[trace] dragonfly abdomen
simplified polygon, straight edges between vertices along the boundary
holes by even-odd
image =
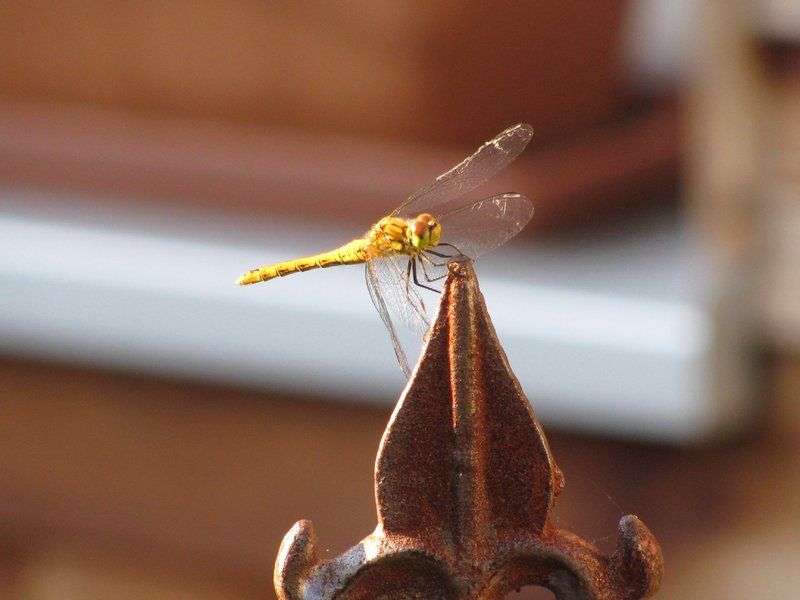
[[[324,268],[341,265],[362,263],[366,261],[367,253],[367,241],[363,239],[356,239],[334,250],[310,256],[273,264],[249,271],[241,276],[236,283],[240,285],[247,285],[289,275],[293,273],[319,268]]]

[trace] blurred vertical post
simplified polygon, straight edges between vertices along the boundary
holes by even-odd
[[[765,123],[762,153],[765,162],[764,177],[762,189],[764,251],[766,267],[764,276],[763,313],[765,330],[770,342],[779,348],[795,352],[800,350],[800,3],[789,0],[760,0],[757,5],[756,24],[764,59],[762,63],[766,82],[765,91],[768,103],[761,117]]]
[[[742,279],[750,265],[755,292],[749,296],[760,335],[769,343],[783,349],[796,350],[800,347],[800,167],[800,56],[800,10],[796,2],[780,0],[706,0],[701,17],[693,79],[689,91],[691,158],[689,172],[690,209],[702,239],[708,240],[716,273],[728,273]]]
[[[687,141],[687,216],[696,246],[694,269],[698,276],[697,288],[710,310],[714,333],[712,359],[708,369],[721,415],[733,415],[736,406],[755,408],[750,401],[756,391],[758,364],[753,358],[758,329],[758,296],[762,238],[759,199],[763,168],[763,113],[765,109],[764,74],[757,45],[751,33],[751,2],[747,0],[706,0],[698,10],[694,52],[686,93],[688,122]]]
[[[688,87],[689,145],[688,184],[689,210],[701,238],[707,241],[715,263],[735,261],[744,248],[752,244],[756,231],[757,184],[762,167],[759,155],[762,122],[759,116],[764,111],[763,76],[754,39],[748,35],[747,2],[743,0],[706,0],[700,14],[690,83]]]

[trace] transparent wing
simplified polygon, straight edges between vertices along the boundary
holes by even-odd
[[[430,326],[423,300],[417,288],[412,281],[407,280],[407,267],[409,256],[401,254],[375,258],[370,261],[373,265],[375,276],[375,287],[378,288],[392,316],[410,330],[423,336]]]
[[[452,244],[462,253],[474,259],[502,245],[516,235],[530,220],[534,211],[531,201],[525,196],[514,193],[505,193],[477,201],[440,216],[439,220],[442,226],[441,242]]]
[[[411,372],[406,355],[403,349],[392,320],[390,312],[395,314],[408,328],[423,334],[429,327],[422,300],[415,288],[409,287],[409,294],[401,294],[400,290],[405,291],[405,283],[398,287],[400,279],[404,279],[396,262],[390,258],[367,261],[365,271],[367,286],[373,303],[389,333],[392,344],[396,357],[405,376],[410,377]]]
[[[433,209],[456,199],[478,187],[513,161],[525,149],[533,134],[533,130],[530,125],[522,123],[512,126],[481,146],[477,151],[449,171],[441,175],[429,185],[418,191],[392,213],[395,217],[412,218],[423,212],[433,212]],[[442,207],[442,212],[447,212],[448,207]]]

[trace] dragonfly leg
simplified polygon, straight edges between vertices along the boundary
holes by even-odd
[[[409,258],[406,270],[405,283],[405,294],[408,295],[409,291],[410,282],[412,273],[411,273],[414,266],[414,257],[409,255]],[[416,272],[414,269],[414,280],[416,284]]]
[[[428,272],[426,268],[426,263],[431,266],[439,268],[447,266],[450,260],[458,256],[465,256],[458,247],[452,244],[443,242],[437,245],[436,247],[446,246],[453,249],[455,253],[445,253],[436,251],[428,248],[419,254],[420,260],[426,281],[431,282],[437,281],[443,279],[446,275],[446,273],[432,277]],[[443,262],[437,262],[431,259],[429,255],[445,259]]]
[[[455,254],[451,255],[442,253],[427,249],[421,255],[428,264],[435,267],[442,267],[447,266],[450,260],[456,256]],[[429,254],[437,257],[447,259],[446,261],[440,262],[435,262],[428,256]]]
[[[430,286],[424,284],[419,281],[417,274],[417,266],[416,257],[412,256],[409,260],[409,266],[415,285],[427,289],[436,293],[440,293],[440,291]],[[425,268],[425,262],[421,260],[423,272],[427,281],[434,281],[441,278],[430,279]],[[421,257],[426,258],[424,254],[420,254]]]
[[[442,267],[447,265],[449,261],[457,256],[464,256],[464,254],[454,245],[447,243],[441,243],[436,246],[438,247],[443,246],[447,246],[455,250],[455,253],[444,253],[429,249],[425,250],[422,256],[428,261],[430,265],[437,267]],[[449,259],[446,261],[441,263],[433,262],[427,255],[429,254],[441,258]]]
[[[426,265],[434,267],[443,267],[447,266],[448,262],[438,263],[431,260],[424,252],[419,255],[421,265],[425,280],[428,282],[433,282],[441,280],[446,276],[446,272],[440,275],[433,276],[428,271]]]
[[[430,250],[425,250],[426,254],[431,254],[437,257],[449,259],[448,260],[440,263],[435,262],[428,257],[427,255],[423,255],[426,261],[433,266],[438,267],[446,266],[449,261],[453,256],[440,253]]]
[[[445,242],[441,242],[435,247],[446,246],[453,249],[458,254],[454,255],[449,255],[450,259],[457,255],[466,256],[458,247],[452,244]],[[434,252],[437,256],[449,256],[442,254],[437,254]],[[427,250],[431,253],[433,251]]]

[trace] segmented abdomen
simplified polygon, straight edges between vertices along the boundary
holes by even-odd
[[[367,239],[356,239],[334,250],[310,256],[273,264],[249,271],[236,280],[239,285],[246,285],[281,277],[294,273],[319,268],[324,268],[341,265],[364,263],[367,257]]]

